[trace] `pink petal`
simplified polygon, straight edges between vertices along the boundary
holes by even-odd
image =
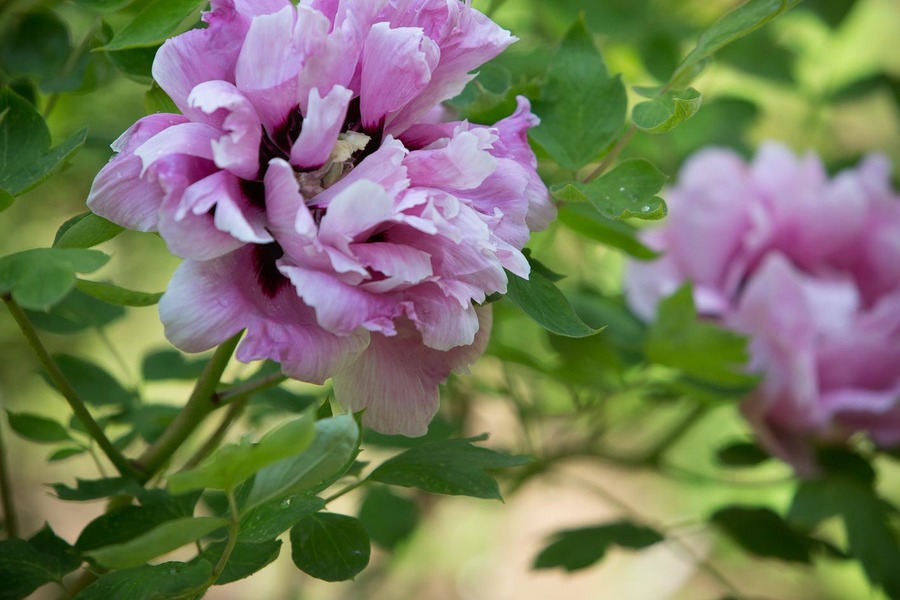
[[[413,151],[404,159],[412,185],[416,186],[466,190],[477,188],[496,168],[497,162],[485,148],[489,148],[493,137],[484,135],[486,131],[460,131],[450,139],[446,146],[438,149]]]
[[[212,142],[220,137],[221,133],[218,129],[207,124],[190,122],[175,125],[162,131],[145,142],[134,151],[135,155],[141,158],[144,172],[162,157],[173,155],[184,155],[213,160]]]
[[[227,171],[219,171],[189,186],[185,191],[175,217],[177,221],[183,219],[188,211],[200,217],[215,208],[214,223],[218,230],[228,233],[242,242],[266,244],[274,240],[265,228],[265,214],[263,210],[251,204],[244,196],[240,188],[240,180]]]
[[[413,304],[415,314],[412,319],[421,334],[424,345],[435,350],[446,351],[458,346],[466,346],[472,344],[479,327],[476,311],[470,302],[462,303],[457,299],[448,296],[434,284],[424,284],[412,290],[407,295]]]
[[[334,198],[352,185],[362,180],[366,180],[380,185],[388,195],[395,197],[410,186],[403,160],[408,152],[400,142],[392,138],[388,137],[375,152],[367,157],[345,176],[332,186],[323,192],[315,196],[315,205],[321,207],[327,207]]]
[[[319,232],[319,240],[323,243],[331,246],[346,254],[350,255],[349,244],[356,241],[364,241],[375,229],[379,225],[391,219],[394,213],[394,200],[381,186],[371,181],[362,179],[352,184],[331,200],[327,212],[320,223]]]
[[[365,410],[363,417],[364,424],[382,433],[420,436],[425,434],[429,423],[438,409],[439,399],[438,386],[454,371],[463,370],[483,353],[489,337],[491,326],[491,314],[489,306],[478,309],[479,327],[474,343],[443,352],[425,346],[415,328],[410,323],[398,323],[398,335],[391,337],[373,334],[368,348],[359,358],[334,376],[333,382],[336,399],[349,411]]]
[[[434,275],[429,254],[417,249],[402,245],[380,242],[369,242],[350,245],[351,251],[364,265],[377,272],[386,275],[384,279],[363,283],[362,287],[366,290],[372,292],[387,292],[402,289],[421,282]]]
[[[252,104],[237,89],[234,85],[223,81],[209,81],[197,85],[190,94],[189,103],[215,120],[215,125],[225,131],[225,135],[211,143],[215,163],[219,168],[226,169],[241,178],[251,180],[256,178],[259,168],[259,147],[262,134],[260,120]]]
[[[348,105],[354,92],[341,86],[334,86],[323,99],[317,88],[310,91],[308,104],[301,131],[291,150],[290,161],[295,166],[312,169],[320,167],[326,163],[336,143],[345,119]]]
[[[265,177],[266,213],[269,229],[282,247],[286,255],[302,262],[308,259],[308,250],[314,249],[316,242],[317,227],[299,190],[299,185],[294,171],[290,164],[281,159],[273,159],[269,164]]]

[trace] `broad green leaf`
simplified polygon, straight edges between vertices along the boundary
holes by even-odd
[[[331,513],[318,513],[303,518],[291,530],[292,558],[295,565],[310,576],[327,581],[342,581],[351,579],[363,570],[368,564],[371,550],[368,536],[364,527],[357,519],[343,515]]]
[[[78,568],[83,562],[76,549],[67,542],[55,534],[49,525],[45,523],[44,527],[28,540],[29,545],[37,551],[43,558],[43,568],[53,575],[54,580],[61,581],[64,576]]]
[[[662,133],[670,130],[693,116],[699,109],[702,102],[701,94],[695,88],[688,88],[684,90],[669,91],[651,100],[637,104],[632,111],[632,120],[635,125],[642,130],[651,133]]]
[[[729,397],[740,396],[754,388],[758,378],[743,372],[748,358],[746,338],[736,333],[719,327],[711,323],[699,321],[694,307],[690,285],[685,285],[674,294],[659,303],[657,321],[649,328],[645,347],[647,358],[653,362],[675,368],[702,383],[709,383],[729,388]]]
[[[141,370],[143,379],[150,381],[154,381],[174,379],[196,379],[202,372],[206,364],[206,359],[188,359],[179,351],[171,349],[157,351],[149,354],[144,357]]]
[[[737,442],[718,449],[716,454],[719,462],[732,467],[749,467],[758,465],[771,459],[771,456],[757,445],[749,442]]]
[[[469,496],[488,499],[502,499],[497,482],[486,471],[523,465],[530,461],[529,457],[508,455],[490,449],[473,445],[472,441],[483,441],[487,436],[449,440],[427,443],[411,448],[379,465],[369,476],[369,480],[387,484],[418,488],[431,493]]]
[[[281,499],[277,498],[262,504],[242,514],[240,521],[239,539],[246,542],[257,543],[271,540],[290,528],[298,521],[305,516],[321,510],[325,505],[323,500],[316,496],[308,496],[298,495]]]
[[[315,437],[307,449],[298,456],[277,462],[264,468],[256,474],[251,492],[245,506],[247,510],[270,500],[295,495],[312,490],[341,476],[351,465],[359,447],[359,427],[351,415],[339,415],[315,423]]]
[[[195,541],[219,528],[228,525],[228,519],[209,517],[187,517],[164,522],[146,533],[127,542],[107,546],[84,553],[102,566],[115,569],[125,569],[141,565],[154,558],[162,555]]]
[[[102,13],[113,12],[118,10],[133,2],[135,0],[74,0],[76,4],[84,8]]]
[[[538,272],[531,270],[528,281],[508,272],[507,298],[542,327],[556,334],[571,337],[583,337],[592,335],[600,331],[587,326],[574,311],[566,298],[554,283]]]
[[[582,235],[611,247],[621,250],[630,256],[639,260],[652,260],[658,257],[659,253],[646,246],[637,238],[635,229],[625,221],[609,219],[587,204],[583,203],[566,203],[559,208],[558,220],[569,228]]]
[[[662,199],[656,196],[668,178],[651,163],[643,159],[631,159],[621,163],[609,172],[587,183],[574,182],[552,187],[552,194],[558,199],[568,201],[588,201],[607,219],[637,218],[655,220],[666,216],[666,206]]]
[[[12,194],[1,188],[0,189],[0,213],[11,207],[14,202],[14,198]]]
[[[671,79],[673,87],[681,87],[688,84],[699,71],[698,67],[718,50],[728,44],[761,27],[779,15],[798,4],[800,0],[750,0],[723,16],[702,33],[695,48],[682,61]]]
[[[161,113],[180,114],[180,111],[170,97],[159,86],[155,81],[145,95],[145,112],[148,114]]]
[[[612,545],[639,550],[663,541],[664,537],[654,529],[623,520],[617,522],[584,528],[560,531],[554,534],[553,541],[542,550],[535,560],[533,569],[562,568],[568,572],[584,569],[601,560]]]
[[[758,556],[775,558],[789,562],[810,563],[810,542],[806,536],[796,531],[777,514],[768,508],[731,506],[717,510],[710,518],[710,521],[719,527],[745,550]]]
[[[57,537],[46,524],[44,528],[27,541],[22,539],[7,539],[0,542],[0,600],[17,600],[24,598],[43,585],[52,581],[61,581],[63,576],[78,567],[82,562],[72,548],[63,540]]]
[[[52,419],[29,413],[15,413],[7,410],[8,421],[11,429],[21,436],[31,441],[42,443],[52,443],[68,441],[72,439],[65,427]]]
[[[88,212],[69,219],[59,229],[56,234],[53,246],[59,248],[72,248],[87,249],[114,238],[125,229],[93,213]]]
[[[204,560],[188,562],[168,562],[156,565],[146,565],[135,568],[120,570],[102,576],[75,596],[75,600],[171,600],[177,598],[193,598],[201,593],[213,570],[212,564]]]
[[[164,293],[151,293],[134,291],[111,284],[100,282],[96,282],[79,279],[76,284],[77,288],[83,292],[99,300],[112,304],[133,307],[142,307],[151,306],[157,304]]]
[[[137,400],[135,392],[127,389],[103,368],[84,359],[74,356],[62,354],[58,354],[53,356],[59,367],[81,399],[93,406],[113,406],[126,407],[133,406]]]
[[[391,550],[414,532],[419,520],[419,514],[418,507],[414,501],[396,494],[389,488],[385,486],[371,486],[368,490],[359,511],[359,519],[363,524],[371,540],[384,548]]]
[[[265,467],[273,463],[296,456],[310,446],[315,434],[315,424],[313,411],[308,411],[300,418],[289,422],[267,433],[258,443],[252,444],[248,441],[243,441],[239,444],[230,444],[222,446],[201,465],[193,469],[177,473],[169,477],[168,488],[175,494],[206,488],[227,490],[231,489]]]
[[[168,507],[160,504],[145,506],[130,505],[114,508],[96,518],[85,526],[78,538],[75,545],[80,552],[87,552],[108,546],[122,544],[135,539],[162,524],[177,518]]]
[[[100,301],[80,291],[76,288],[69,293],[64,299],[47,311],[26,311],[30,319],[35,326],[46,331],[59,334],[68,334],[77,333],[90,328],[99,328],[125,316],[125,308]]]
[[[224,585],[248,577],[265,567],[276,559],[280,553],[282,542],[274,539],[263,542],[254,543],[238,540],[221,574],[216,581],[215,585]],[[213,564],[217,564],[223,553],[227,542],[218,542],[208,546],[199,557],[208,561]]]
[[[113,418],[113,422],[131,425],[135,433],[148,443],[153,443],[173,421],[182,408],[176,405],[160,404],[140,404]]]
[[[154,46],[171,36],[187,18],[198,14],[199,9],[207,4],[207,0],[152,0],[137,16],[120,31],[116,33],[112,40],[102,49],[111,51]]]
[[[534,112],[541,117],[541,124],[531,131],[531,137],[547,151],[565,169],[577,170],[595,159],[614,139],[624,122],[627,102],[625,89],[618,75],[610,77],[602,57],[582,17],[570,29],[549,65],[541,98],[534,103]]]
[[[87,273],[95,271],[105,264],[109,257],[101,252],[94,250],[39,248],[17,253],[0,258],[0,294],[11,293],[14,300],[25,309],[46,310],[61,301],[76,284],[76,273]]]
[[[15,29],[4,31],[4,38],[0,44],[0,63],[11,78],[22,77],[31,77],[40,80],[59,76],[65,67],[67,59],[71,52],[69,30],[65,23],[51,11],[37,10],[26,13],[18,20]]]
[[[85,501],[96,500],[122,494],[135,494],[140,487],[132,480],[120,477],[95,480],[84,480],[76,478],[76,487],[73,488],[61,483],[50,484],[59,499],[69,501]]]
[[[111,51],[106,51],[105,55],[109,60],[117,69],[130,78],[142,84],[148,84],[152,83],[152,67],[154,59],[161,44],[157,44],[149,47],[142,47]]]
[[[87,135],[86,129],[77,132],[52,149],[50,134],[44,121],[29,102],[6,87],[0,89],[0,187],[4,198],[20,196],[41,183],[59,169],[83,144]]]

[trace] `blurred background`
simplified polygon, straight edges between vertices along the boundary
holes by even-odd
[[[722,469],[714,449],[750,436],[733,402],[714,403],[691,428],[670,442],[664,463],[635,465],[590,451],[586,439],[601,426],[609,448],[625,451],[679,421],[686,408],[676,400],[651,398],[635,370],[629,332],[641,326],[624,309],[620,298],[623,255],[583,235],[570,216],[532,239],[532,255],[566,277],[560,285],[589,324],[611,326],[597,337],[577,342],[551,337],[505,301],[495,304],[495,333],[487,355],[465,376],[456,377],[444,388],[442,418],[431,427],[433,435],[490,435],[489,446],[538,457],[535,468],[503,480],[505,503],[374,490],[343,497],[329,509],[356,515],[361,509],[377,543],[370,566],[353,582],[327,584],[296,571],[286,550],[275,564],[247,580],[212,589],[208,598],[295,600],[382,599],[485,600],[565,598],[682,599],[739,597],[797,599],[877,598],[856,563],[825,559],[801,566],[750,558],[728,540],[711,532],[705,516],[723,503],[752,503],[784,508],[793,489],[789,468],[769,462],[748,472]],[[807,0],[789,13],[723,50],[693,84],[704,96],[698,115],[666,135],[637,135],[622,155],[647,157],[673,178],[689,153],[709,143],[731,147],[749,157],[762,139],[779,139],[799,151],[816,150],[833,172],[854,163],[867,152],[881,152],[900,163],[900,0]],[[0,64],[3,80],[18,85],[27,76],[39,84],[17,88],[45,109],[54,141],[88,125],[88,143],[65,170],[0,214],[0,254],[51,244],[58,226],[83,211],[93,177],[111,155],[109,144],[146,111],[146,63],[122,67],[99,52],[48,75],[17,59],[17,49],[28,43],[21,19],[43,14],[63,25],[73,47],[95,26],[92,14],[67,1],[0,0]],[[705,27],[739,2],[728,0],[473,0],[474,5],[514,33],[520,40],[491,64],[453,105],[476,121],[491,122],[512,112],[514,94],[534,90],[564,32],[582,12],[609,66],[630,88],[664,83]],[[147,355],[166,346],[154,307],[109,311],[88,323],[53,314],[39,322],[50,350],[85,357],[113,375],[122,390],[157,405],[178,405],[188,394],[187,384],[141,377]],[[103,511],[102,503],[74,504],[56,500],[46,484],[99,476],[91,452],[72,453],[22,440],[3,427],[23,532],[33,533],[47,520],[59,535],[73,543],[86,522]],[[532,562],[554,532],[626,517],[662,526],[673,538],[639,553],[613,548],[600,564],[569,574],[559,570],[532,570]],[[66,423],[69,409],[41,377],[35,360],[10,317],[0,314],[0,404],[6,410],[39,413]],[[101,247],[113,257],[97,278],[142,291],[162,291],[177,263],[157,236],[127,232]],[[900,474],[894,465],[881,465],[881,493],[900,503]],[[400,441],[368,436],[361,459],[375,461]],[[229,438],[271,422],[272,413],[251,410]],[[322,398],[328,391],[292,383],[285,386],[294,396]],[[148,426],[165,424],[175,409],[147,412]],[[76,92],[67,92],[60,73],[81,79]],[[249,374],[248,368],[235,365],[231,376]],[[559,175],[548,168],[544,174],[550,183]],[[843,533],[836,528],[828,534],[839,542]]]

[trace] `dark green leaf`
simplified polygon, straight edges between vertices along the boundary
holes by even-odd
[[[632,110],[632,119],[635,125],[642,130],[651,133],[661,133],[670,130],[693,116],[699,110],[702,100],[701,94],[695,88],[688,88],[684,90],[677,90],[669,91],[649,101],[637,104]]]
[[[488,448],[476,446],[470,442],[485,440],[486,435],[474,438],[447,440],[427,443],[412,448],[384,462],[370,474],[369,480],[394,485],[418,488],[431,493],[468,496],[492,499],[502,499],[497,483],[486,471],[526,464],[530,459],[526,457],[503,454]]]
[[[7,539],[0,542],[0,579],[3,583],[0,587],[0,600],[21,600],[43,585],[55,580],[55,574],[46,567],[44,557],[30,544],[26,541],[21,539]]]
[[[656,195],[665,183],[667,176],[656,168],[653,164],[643,159],[632,159],[620,163],[611,171],[588,183],[577,182],[556,186],[551,190],[555,198],[566,201],[588,201],[607,219],[635,218],[653,220],[659,219],[665,216],[667,211],[664,201]]]
[[[93,327],[102,327],[124,316],[126,311],[121,307],[102,302],[80,291],[76,288],[69,293],[64,299],[46,312],[38,311],[26,311],[30,319],[35,326],[46,331],[59,334],[66,334],[77,333]]]
[[[59,367],[81,399],[94,406],[107,406],[111,405],[125,407],[133,406],[136,401],[135,393],[125,388],[116,379],[100,366],[78,357],[58,353],[54,358]]]
[[[307,449],[298,456],[277,462],[266,467],[257,473],[245,508],[249,509],[271,500],[292,496],[315,489],[336,480],[351,466],[359,446],[359,427],[351,415],[339,415],[318,421],[315,425],[315,437]]]
[[[577,170],[593,160],[612,142],[624,122],[626,110],[626,92],[618,75],[610,78],[602,56],[594,44],[593,37],[581,17],[568,32],[559,50],[549,65],[541,99],[534,104],[535,111],[542,119],[541,124],[531,132],[532,138],[539,144],[565,169]]]
[[[154,305],[158,303],[163,294],[161,293],[154,293],[140,292],[127,289],[107,283],[88,281],[79,279],[76,284],[77,288],[83,292],[99,300],[112,304],[133,307],[144,307]]]
[[[542,550],[535,560],[533,569],[546,569],[560,567],[570,572],[588,567],[602,559],[610,546],[614,545],[639,550],[663,541],[664,537],[653,529],[627,521],[621,521],[602,525],[557,532],[553,537],[553,541]]]
[[[745,550],[758,556],[776,558],[789,562],[810,563],[810,543],[805,536],[797,532],[777,514],[767,508],[732,506],[718,510],[711,516],[710,521],[718,526]]]
[[[142,378],[148,381],[154,381],[174,379],[196,379],[202,373],[206,363],[206,359],[188,359],[180,352],[176,350],[160,350],[147,355],[142,362]]]
[[[359,519],[365,527],[371,540],[386,549],[392,550],[401,542],[412,534],[418,524],[419,516],[418,507],[414,501],[398,495],[385,486],[370,487],[360,508]]]
[[[673,87],[682,87],[688,84],[699,71],[697,67],[721,48],[766,24],[777,16],[798,4],[800,0],[750,0],[723,16],[702,33],[695,48],[687,55],[677,69],[671,80]]]
[[[76,283],[76,273],[87,273],[95,271],[104,265],[109,257],[101,252],[93,250],[38,248],[17,253],[0,258],[0,294],[11,293],[14,300],[24,308],[35,310],[46,310],[63,300]]]
[[[757,445],[749,442],[737,442],[718,449],[717,454],[718,461],[723,464],[734,467],[746,467],[755,466],[770,460],[771,456]]]
[[[7,411],[8,422],[12,430],[24,438],[38,443],[52,443],[68,441],[72,439],[65,427],[57,422],[48,418],[28,413],[15,413]]]
[[[83,480],[76,478],[76,488],[72,488],[61,483],[51,484],[60,499],[70,501],[90,501],[123,494],[133,494],[140,488],[133,480],[117,477],[95,480]]]
[[[43,568],[53,575],[54,580],[61,581],[64,576],[78,568],[83,561],[73,546],[56,535],[49,525],[45,524],[41,530],[29,538],[28,542],[43,558]]]
[[[296,456],[309,447],[315,435],[315,424],[313,412],[308,410],[302,417],[284,424],[263,436],[258,443],[252,444],[248,441],[221,446],[202,464],[195,468],[179,472],[169,477],[168,487],[174,494],[205,488],[227,490],[231,489],[268,465]]]
[[[248,542],[257,543],[271,540],[290,528],[298,521],[305,516],[321,510],[324,506],[324,501],[319,497],[298,495],[266,502],[244,513],[241,517],[239,539]]]
[[[560,208],[558,217],[559,221],[571,229],[582,235],[611,247],[621,250],[632,257],[641,260],[652,260],[658,257],[659,253],[646,246],[637,238],[635,229],[626,222],[607,218],[589,205],[582,203],[566,203]]]
[[[172,422],[181,410],[180,406],[160,404],[141,404],[114,418],[115,422],[130,424],[141,438],[148,443],[153,443]]]
[[[181,24],[189,17],[197,14],[200,8],[206,4],[208,0],[152,0],[137,16],[120,31],[111,40],[103,49],[109,51],[155,46],[169,37],[176,32]]]
[[[709,323],[698,321],[694,307],[690,285],[685,285],[674,294],[659,304],[657,321],[650,327],[645,347],[648,358],[653,362],[678,369],[701,382],[730,386],[730,394],[740,395],[749,391],[755,386],[757,379],[743,372],[747,360],[746,339],[738,334]]]
[[[66,248],[87,249],[114,238],[125,229],[97,215],[88,212],[69,219],[59,229],[56,234],[53,247]]]
[[[142,84],[148,84],[152,83],[152,65],[156,54],[160,45],[104,52],[109,60],[117,69],[130,78]]]
[[[297,567],[313,577],[327,581],[342,581],[351,579],[367,566],[370,556],[370,543],[365,528],[358,520],[348,516],[331,513],[318,513],[303,518],[291,529],[292,559]]]
[[[531,271],[528,281],[508,272],[507,298],[542,327],[556,334],[571,337],[583,337],[592,335],[600,331],[587,326],[574,311],[566,298],[554,283],[538,272]]]
[[[98,517],[86,525],[82,531],[75,545],[82,552],[87,552],[108,546],[126,543],[150,531],[165,522],[172,520],[176,517],[169,508],[161,504],[154,504],[149,506],[128,505],[114,508]]]
[[[12,194],[1,188],[0,189],[0,213],[11,207],[14,202],[14,198]]]
[[[136,568],[120,570],[103,576],[76,595],[75,600],[167,600],[178,598],[194,597],[202,591],[213,570],[213,566],[209,562],[201,560],[188,563],[170,562],[154,565],[146,565]]]
[[[62,447],[50,453],[47,458],[47,462],[56,462],[64,460],[71,457],[83,454],[87,451],[85,448],[77,447]]]
[[[161,113],[180,114],[180,111],[170,97],[159,86],[155,81],[145,95],[145,112],[148,114]]]
[[[279,555],[282,543],[280,540],[270,540],[265,542],[257,543],[238,541],[235,546],[220,576],[216,581],[216,585],[224,585],[247,577],[257,572],[275,560]],[[200,556],[211,563],[217,564],[226,546],[226,542],[217,542],[207,547]]]
[[[109,568],[124,569],[138,566],[152,559],[191,543],[228,524],[228,519],[209,517],[185,517],[164,522],[148,532],[126,542],[107,546],[84,553],[99,564]]]
[[[0,189],[4,190],[6,196],[17,197],[38,185],[55,172],[82,146],[88,131],[84,129],[74,134],[54,148],[50,148],[51,138],[46,125],[41,117],[29,102],[8,88],[1,88],[0,93]]]
[[[69,30],[65,23],[51,12],[38,10],[25,14],[12,31],[6,32],[0,48],[0,63],[8,74],[13,78],[18,76],[31,77],[41,80],[58,76],[64,69],[67,58],[71,52]]]

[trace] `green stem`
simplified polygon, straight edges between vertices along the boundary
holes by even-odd
[[[597,168],[595,169],[582,180],[583,183],[587,183],[603,174],[615,161],[637,132],[637,126],[631,125],[609,153],[604,158]]]
[[[240,516],[233,488],[226,490],[226,496],[228,501],[230,521],[229,526],[228,539],[223,553],[214,569],[206,587],[212,586],[222,573],[230,558],[236,544],[239,532],[240,522]]]
[[[144,484],[165,464],[203,420],[206,416],[220,406],[215,402],[216,389],[241,336],[239,333],[219,346],[207,364],[185,406],[159,438],[144,453],[136,462],[140,472],[139,481]]]
[[[364,478],[352,484],[351,484],[340,490],[331,496],[325,499],[324,502],[326,505],[335,500],[367,483],[368,479]]]
[[[242,384],[236,385],[216,394],[214,400],[218,406],[222,406],[244,400],[256,393],[276,386],[289,378],[281,373],[273,373]]]
[[[226,433],[233,423],[240,415],[246,406],[246,399],[242,399],[232,403],[222,421],[215,431],[203,445],[183,466],[183,470],[191,469],[197,466],[219,446]]]
[[[122,476],[136,478],[138,474],[125,458],[113,445],[88,410],[85,404],[79,397],[77,393],[39,339],[37,332],[24,311],[7,293],[3,300],[35,354],[47,373],[52,382],[68,402],[73,412],[93,439],[97,442],[101,449]]]
[[[19,536],[17,513],[12,494],[12,486],[6,462],[6,450],[0,433],[0,500],[2,500],[4,519],[4,526],[8,538],[15,538]]]

